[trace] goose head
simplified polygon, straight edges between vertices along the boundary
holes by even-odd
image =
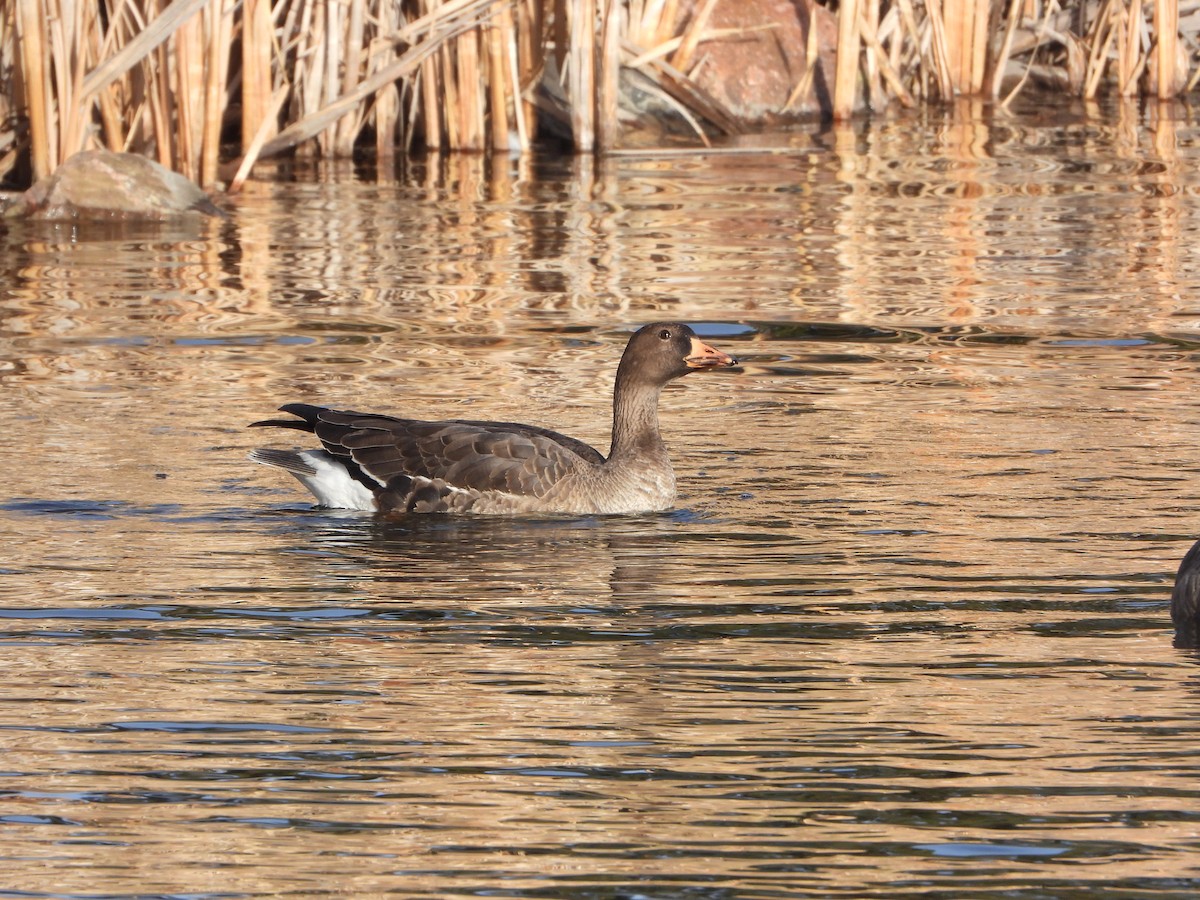
[[[632,379],[639,382],[661,386],[671,380],[701,369],[736,367],[737,360],[702,341],[690,327],[681,323],[654,323],[642,327],[631,337],[623,354],[618,373],[618,380]]]

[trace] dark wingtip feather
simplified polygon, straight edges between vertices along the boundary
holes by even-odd
[[[319,414],[324,410],[320,407],[301,403],[292,403],[280,407],[278,411],[290,413],[299,417],[299,420],[268,419],[250,423],[249,427],[274,427],[287,428],[309,432],[313,432],[316,426]]]
[[[317,470],[294,451],[288,451],[268,449],[257,449],[250,452],[248,456],[252,461],[269,466],[277,467],[301,476],[313,476],[317,474]]]
[[[280,407],[278,411],[287,412],[307,420],[315,421],[320,413],[325,411],[325,408],[305,403],[289,403]]]

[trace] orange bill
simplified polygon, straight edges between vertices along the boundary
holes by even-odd
[[[737,365],[737,360],[729,355],[715,349],[696,337],[692,337],[690,353],[685,359],[687,366],[694,369],[721,367],[731,367]]]

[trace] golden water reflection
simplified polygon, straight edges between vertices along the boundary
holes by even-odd
[[[0,686],[2,889],[45,896],[406,895],[813,897],[1194,895],[1197,660],[1170,647],[1169,577],[1196,534],[1197,343],[1194,125],[1177,109],[1113,110],[1029,110],[1010,116],[899,119],[722,148],[587,160],[433,157],[384,173],[327,163],[250,184],[226,220],[189,232],[15,226],[1,237],[0,364],[8,489],[0,500],[0,631],[7,669]],[[685,319],[744,361],[743,372],[691,376],[664,394],[662,423],[680,475],[680,509],[657,517],[399,522],[313,510],[297,485],[244,460],[262,436],[243,427],[290,400],[428,415],[518,419],[561,429],[604,448],[613,369],[630,326],[662,317]]]

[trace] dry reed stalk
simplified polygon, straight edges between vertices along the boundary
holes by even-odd
[[[364,0],[350,0],[342,44],[346,51],[340,60],[341,76],[340,94],[345,94],[352,90],[360,80],[364,66],[364,42],[366,10]],[[351,156],[362,124],[362,107],[360,106],[337,122],[332,140],[334,154],[340,156]]]
[[[437,60],[433,58],[423,60],[421,65],[420,76],[422,119],[424,127],[424,139],[426,147],[433,149],[439,148],[443,142],[443,131],[441,127],[441,105],[439,101],[440,93]]]
[[[212,185],[217,181],[221,129],[223,122],[225,87],[232,23],[226,7],[230,0],[213,0],[208,16],[208,43],[206,59],[204,111],[199,176],[199,183],[204,186]]]
[[[1022,13],[1026,0],[1010,0],[1009,6],[1005,19],[1005,33],[993,64],[992,79],[989,95],[994,101],[999,95],[1004,75],[1012,49],[1014,35],[1022,17]]]
[[[284,7],[282,3],[272,11],[272,23],[277,22],[280,14],[285,13],[283,21],[278,28],[278,40],[275,48],[278,55],[280,74],[286,69],[292,52],[299,44],[301,35],[305,33],[297,24],[307,12],[308,4],[303,0],[293,0]]]
[[[15,129],[11,124],[14,120],[16,112],[16,90],[0,92],[0,179],[4,178],[16,165],[19,153]],[[0,10],[0,73],[7,73],[9,81],[8,86],[13,89],[19,77],[19,68],[16,56],[15,19],[15,11],[10,3]]]
[[[1160,100],[1173,98],[1178,92],[1180,82],[1177,71],[1179,0],[1155,0],[1155,28],[1157,40],[1157,86],[1156,95]]]
[[[232,194],[240,191],[254,164],[257,160],[262,147],[271,131],[275,129],[275,120],[287,99],[289,91],[286,86],[278,89],[263,113],[263,117],[258,130],[249,143],[236,172],[227,189],[227,193]]]
[[[944,101],[952,100],[955,95],[955,82],[952,75],[949,51],[947,47],[947,29],[942,13],[941,0],[926,0],[931,35],[932,61],[931,67],[937,78],[940,98]]]
[[[863,65],[868,100],[870,109],[882,109],[887,101],[881,82],[878,62],[881,57],[886,61],[887,55],[878,41],[878,32],[880,21],[880,4],[876,2],[867,2],[860,10],[860,34],[865,40],[868,33],[873,38],[878,49],[870,48],[876,51],[863,54]]]
[[[176,42],[173,81],[177,120],[175,153],[176,159],[175,167],[191,180],[198,179],[202,118],[196,107],[196,92],[193,86],[202,86],[204,82],[201,26],[196,20],[189,20],[180,29],[176,37]]]
[[[51,161],[56,165],[71,153],[70,149],[78,139],[77,134],[82,124],[74,113],[71,101],[71,82],[70,73],[72,68],[67,49],[74,23],[69,11],[63,9],[60,3],[55,0],[45,0],[44,6],[47,19],[44,36],[50,64],[48,70],[49,78],[47,96],[52,102],[49,118],[58,125],[51,132]]]
[[[316,114],[322,105],[323,85],[323,74],[326,68],[325,62],[327,43],[324,35],[326,19],[322,9],[316,6],[316,0],[305,2],[301,20],[301,43],[297,51],[296,80],[299,118],[303,118]],[[302,143],[297,148],[298,154],[312,154],[317,146]],[[270,140],[264,148],[264,155],[270,144]]]
[[[141,146],[161,163],[164,150],[169,145],[167,120],[157,114],[169,95],[167,79],[156,74],[167,71],[167,44],[163,42],[148,51],[138,66],[96,89],[96,93],[103,91],[128,91],[121,108],[129,131],[125,137],[130,146]],[[126,3],[127,16],[120,23],[120,28],[110,28],[105,42],[112,44],[109,52],[116,53],[137,35],[144,23],[138,12]],[[139,117],[131,120],[130,107],[138,109]]]
[[[902,53],[905,41],[904,22],[898,6],[891,6],[879,23],[877,33],[880,43],[887,48],[888,60],[894,71],[899,73],[902,68]]]
[[[464,30],[464,26],[480,24],[491,17],[499,3],[513,0],[440,0],[426,0],[421,15],[393,33],[385,35],[388,39],[411,46],[426,37],[442,40],[448,40]]]
[[[1054,8],[1052,4],[1047,4],[1044,16],[1039,24],[1033,45],[1033,55],[1026,67],[1022,77],[1000,104],[1001,108],[1006,108],[1021,90],[1033,70],[1037,50],[1041,45],[1049,28]]]
[[[430,33],[431,39],[416,42],[393,64],[381,69],[356,85],[352,91],[287,126],[274,138],[264,145],[261,156],[269,156],[280,151],[300,144],[324,132],[330,124],[357,104],[391,82],[408,77],[414,73],[424,60],[435,54],[442,55],[447,43],[459,34],[478,25],[479,21],[477,14],[491,4],[494,0],[453,0],[442,7],[436,7],[433,13],[406,26],[405,32]],[[452,85],[446,84],[446,104],[453,103]]]
[[[675,35],[679,10],[678,0],[664,0],[655,13],[656,22],[653,43],[659,43]]]
[[[472,119],[473,149],[483,150],[490,146],[488,114],[491,94],[489,86],[488,69],[489,64],[486,43],[486,35],[490,24],[486,22],[458,37],[459,44],[469,44],[466,69],[473,97],[469,110]],[[504,90],[502,81],[499,89]]]
[[[670,55],[681,45],[684,39],[682,36],[676,36],[663,42],[651,49],[643,50],[627,37],[621,41],[639,49],[638,55],[623,62],[626,68],[637,68]],[[700,37],[701,42],[755,33],[761,31],[769,31],[778,29],[777,23],[767,23],[762,25],[742,27],[706,29]]]
[[[446,81],[451,87],[446,98],[452,101],[450,120],[454,123],[452,134],[457,132],[452,144],[454,149],[478,150],[474,110],[477,100],[477,93],[474,75],[477,55],[466,39],[471,36],[464,34],[443,45],[443,58],[445,62]]]
[[[497,27],[500,45],[505,55],[505,63],[508,71],[506,81],[510,89],[513,120],[519,149],[523,153],[528,151],[530,146],[530,127],[527,123],[526,104],[523,98],[522,81],[522,70],[520,64],[520,48],[522,37],[516,29],[511,6],[504,4],[497,13]]]
[[[52,80],[55,117],[58,123],[54,162],[59,163],[84,146],[89,136],[90,121],[86,121],[84,110],[76,108],[79,86],[82,80],[82,61],[76,35],[82,28],[80,5],[68,3],[64,5],[62,0],[45,0],[51,18],[48,30],[54,76]]]
[[[110,84],[101,89],[94,95],[97,102],[101,119],[101,136],[110,151],[125,151],[134,138],[140,118],[139,110],[132,111],[127,116],[123,113],[119,99],[121,93],[119,84]],[[99,10],[88,4],[90,15],[84,26],[85,42],[84,52],[80,69],[81,80],[79,86],[80,101],[86,110],[86,102],[82,98],[82,76],[85,70],[92,68],[103,58],[107,41],[102,40],[100,26],[98,21]],[[110,37],[120,29],[119,22],[111,21],[109,31]],[[127,133],[125,129],[126,119],[129,124]],[[85,115],[82,109],[80,115]]]
[[[568,54],[571,38],[570,33],[568,9],[572,0],[553,0],[553,6],[548,16],[548,22],[552,29],[552,35],[548,41],[553,50],[554,72],[556,72],[561,86],[565,89]]]
[[[638,43],[644,40],[649,22],[649,8],[654,5],[661,5],[662,0],[629,0],[628,7],[626,11],[626,26],[624,35],[625,39]]]
[[[665,104],[671,107],[681,118],[685,120],[706,148],[712,145],[704,128],[693,113],[691,107],[673,96],[674,92],[686,97],[690,88],[695,94],[688,102],[699,98],[697,108],[704,109],[706,104],[712,105],[713,101],[697,87],[692,80],[670,68],[668,64],[663,63],[656,67],[642,72],[650,81],[639,86],[643,89],[654,94]],[[713,106],[721,115],[725,113]]]
[[[443,125],[448,145],[452,148],[459,148],[462,137],[461,132],[460,103],[458,93],[458,84],[455,77],[454,62],[450,49],[446,44],[441,44],[436,51],[443,93],[439,100],[445,104],[445,110],[443,114]]]
[[[323,68],[321,76],[320,106],[327,106],[335,101],[338,95],[339,81],[339,71],[342,59],[342,4],[336,0],[323,0],[324,26],[323,32],[324,42]],[[336,121],[331,128],[325,129],[318,135],[318,144],[322,156],[330,156],[334,151],[336,135]]]
[[[243,0],[241,47],[242,72],[241,77],[241,133],[243,145],[247,147],[260,131],[272,101],[272,26],[270,0]]]
[[[977,96],[982,95],[988,70],[989,52],[989,30],[991,23],[990,11],[988,2],[981,2],[976,5],[974,19],[974,29],[971,46],[972,51],[971,66],[971,73],[972,95]]]
[[[440,100],[441,95],[438,59],[434,56],[422,61],[420,69],[421,93],[426,147],[439,148],[443,142],[443,130],[441,126],[443,110]],[[423,17],[432,14],[437,0],[423,0],[419,8]]]
[[[641,28],[646,6],[645,0],[628,0],[625,12],[625,23],[624,38],[636,42],[641,35]]]
[[[924,96],[928,95],[926,83],[928,75],[925,55],[922,49],[923,42],[921,30],[918,26],[913,8],[910,0],[898,0],[896,8],[899,12],[899,30],[908,34],[911,39],[912,49],[910,57],[912,66],[916,69],[910,80],[920,85],[920,93]],[[902,42],[899,38],[896,42],[897,56],[894,65],[897,70],[901,70],[899,56]]]
[[[109,147],[129,152],[135,145],[150,156],[155,126],[151,116],[150,101],[157,87],[150,78],[157,62],[164,53],[164,48],[161,44],[147,52],[146,56],[136,68],[117,79],[96,89],[91,95],[86,95],[85,87],[81,87],[81,102],[85,104],[93,97],[101,97],[100,106],[106,131],[112,131]],[[123,16],[110,19],[107,33],[101,35],[96,28],[96,43],[87,73],[94,72],[114,51],[120,38],[127,40],[134,32],[132,24],[134,17],[127,4],[122,4]]]
[[[579,152],[591,152],[595,145],[595,42],[596,0],[572,0],[565,4],[560,4],[559,8],[568,7],[569,49],[568,53],[567,94],[570,108],[572,132],[575,149]]]
[[[48,95],[48,76],[45,65],[47,47],[43,30],[45,19],[36,0],[18,0],[16,33],[20,50],[27,114],[29,125],[32,169],[35,180],[45,177],[52,171],[51,130],[53,122]]]
[[[401,96],[399,90],[395,84],[386,86],[377,94],[373,109],[375,128],[375,149],[377,161],[384,162],[394,158],[396,151],[396,139],[400,121]]]
[[[838,30],[837,51],[833,97],[833,117],[837,120],[848,119],[853,113],[856,94],[860,50],[859,25],[859,14],[860,0],[844,0],[838,12]]]
[[[394,82],[382,88],[376,95],[373,112],[375,124],[375,143],[377,159],[381,161],[389,161],[394,157],[401,124],[402,93],[400,87]],[[393,42],[379,36],[390,34],[399,29],[402,21],[402,14],[398,4],[384,3],[377,8],[376,34],[372,41],[372,51],[369,55],[368,70],[371,75],[395,62],[396,54]]]
[[[511,94],[515,98],[516,90],[511,91],[508,77],[507,56],[503,44],[504,35],[498,21],[488,24],[484,29],[484,46],[486,50],[486,62],[490,136],[489,144],[493,150],[500,151],[507,149],[509,138],[508,109],[508,99]]]
[[[323,0],[322,4],[325,14],[325,69],[322,81],[324,102],[330,102],[338,96],[340,85],[340,74],[346,54],[344,43],[346,39],[344,17],[347,11],[348,4],[339,0]]]
[[[165,43],[153,48],[143,69],[147,72],[147,83],[149,87],[149,100],[147,112],[151,125],[147,131],[152,133],[158,161],[162,165],[181,171],[173,139],[171,125],[177,114],[170,86],[168,49]]]
[[[460,95],[461,135],[460,149],[476,151],[486,147],[486,93],[482,89],[485,80],[480,72],[479,29],[472,29],[461,34],[455,39],[456,49],[456,69]]]
[[[544,9],[541,0],[518,0],[514,26],[517,38],[515,61],[509,61],[517,71],[515,80],[520,94],[521,114],[517,116],[518,128],[524,128],[523,147],[527,147],[529,139],[536,127],[537,109],[526,88],[539,80],[545,68],[545,46],[546,42]]]
[[[952,101],[957,93],[957,75],[954,69],[953,45],[957,37],[956,31],[946,16],[946,7],[945,0],[927,0],[926,4],[930,34],[930,46],[931,68],[937,78],[939,98],[944,101]]]
[[[1136,91],[1136,77],[1141,68],[1140,28],[1143,23],[1143,12],[1141,0],[1132,0],[1125,21],[1125,28],[1121,30],[1118,36],[1118,91],[1123,96],[1132,96]]]
[[[973,65],[974,53],[972,43],[975,30],[976,5],[973,0],[944,0],[942,8],[950,75],[956,94],[973,94]]]
[[[214,44],[220,39],[216,33],[218,25],[214,7],[224,0],[210,0],[210,6],[185,29],[191,40],[190,53],[191,71],[180,73],[187,79],[179,99],[179,108],[188,107],[192,127],[190,151],[187,162],[187,177],[200,183],[204,180],[205,146],[208,141],[210,100],[216,100],[216,89],[214,68],[211,64],[211,55],[214,50]]]
[[[412,88],[409,92],[407,116],[402,120],[403,126],[403,145],[406,153],[411,150],[417,135],[416,124],[419,120],[421,97],[418,89],[421,76],[419,70],[413,77]]]
[[[878,40],[870,22],[863,17],[860,21],[860,34],[863,40],[873,52],[882,75],[896,95],[900,103],[907,108],[913,107],[915,102],[895,71],[891,67],[886,51]]]
[[[1097,19],[1094,27],[1083,92],[1084,99],[1094,99],[1107,64],[1110,49],[1117,38],[1125,33],[1123,18],[1125,11],[1122,0],[1108,0]]]
[[[85,99],[138,64],[155,48],[177,33],[180,27],[205,6],[211,0],[172,0],[158,15],[146,22],[141,30],[118,51],[86,76],[82,88],[82,97]]]
[[[680,71],[686,73],[690,67],[695,52],[708,21],[716,4],[717,0],[701,0],[701,5],[694,13],[684,33],[679,47],[675,52],[671,60],[671,66]]]
[[[1087,99],[1093,99],[1089,92],[1089,87],[1093,81],[1098,84],[1106,65],[1109,51],[1116,37],[1117,30],[1114,24],[1114,17],[1120,15],[1114,7],[1119,4],[1123,8],[1123,0],[1102,0],[1099,11],[1093,20],[1091,28],[1084,38],[1082,42],[1087,51],[1084,82],[1080,94]],[[1068,77],[1072,64],[1072,56],[1079,52],[1068,46],[1067,51],[1067,61]],[[1070,41],[1070,37],[1064,36],[1064,39]]]
[[[623,12],[621,0],[606,0],[602,15],[601,49],[599,57],[599,80],[597,104],[597,148],[603,152],[616,148],[620,132],[619,113],[619,102],[621,55],[621,37],[624,32]]]
[[[641,50],[642,45],[630,40],[631,45],[639,48],[640,52],[632,58],[626,61],[626,65],[632,69],[639,68],[656,60],[663,59],[676,50],[682,42],[682,37],[677,36],[661,43],[650,49]]]
[[[641,70],[663,93],[664,98],[675,105],[707,144],[703,131],[695,119],[693,113],[704,118],[723,134],[740,134],[745,132],[744,126],[717,101],[690,79],[664,61],[655,59]],[[622,50],[629,57],[637,54],[642,49],[623,41]]]
[[[203,17],[199,16],[190,20],[182,26],[175,38],[175,55],[173,71],[169,62],[164,74],[173,73],[173,98],[177,119],[175,139],[176,166],[190,179],[199,181],[204,127],[203,103],[206,97],[204,68],[205,50]]]
[[[784,107],[785,111],[790,109],[810,92],[815,75],[819,51],[817,27],[817,6],[814,2],[810,7],[805,50],[805,68],[798,83],[789,95]]]

